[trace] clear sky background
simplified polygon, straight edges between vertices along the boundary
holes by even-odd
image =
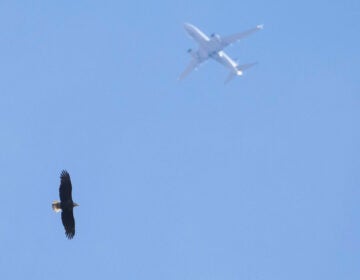
[[[160,279],[249,280],[360,279],[359,172],[360,66],[360,2],[356,0],[334,1],[237,1],[4,1],[0,1],[0,164],[1,170],[0,279]],[[257,66],[224,86],[228,70],[211,60],[180,82],[176,79],[191,59],[185,50],[197,47],[183,29],[183,22],[190,22],[209,34],[229,35],[264,23],[265,29],[226,49],[228,54],[242,63],[259,62]],[[60,216],[51,210],[51,202],[58,198],[59,176],[62,169],[68,169],[72,179],[74,200],[81,205],[75,209],[76,235],[72,241],[66,239]]]

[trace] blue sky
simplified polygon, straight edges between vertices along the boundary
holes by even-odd
[[[76,279],[247,279],[251,280],[312,279],[360,279],[359,174],[359,98],[360,1],[263,1],[183,1],[176,4],[168,1],[0,1],[0,116],[1,138],[0,163],[1,171],[1,279],[62,279],[67,276]],[[222,84],[228,74],[226,69],[212,61],[207,62],[181,82],[176,79],[191,59],[185,51],[196,46],[183,29],[183,22],[191,22],[208,34],[215,32],[225,36],[264,23],[265,29],[228,48],[227,52],[242,63],[258,61],[258,65],[227,85]],[[66,240],[59,216],[51,211],[51,202],[58,197],[59,176],[62,169],[68,169],[72,179],[74,200],[81,205],[75,211],[77,232],[73,241]]]

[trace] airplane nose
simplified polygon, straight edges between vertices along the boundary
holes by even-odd
[[[189,32],[190,31],[192,30],[192,25],[188,23],[184,23],[184,29]]]

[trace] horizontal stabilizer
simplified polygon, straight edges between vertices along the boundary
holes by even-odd
[[[225,79],[224,84],[226,84],[232,80],[236,75],[236,73],[235,73],[232,71],[231,71],[228,76],[226,80]]]
[[[230,72],[227,78],[224,83],[226,84],[227,83],[232,80],[235,76],[242,76],[244,71],[248,69],[257,64],[257,62],[255,62],[253,63],[245,64],[236,66],[236,71],[230,71]]]
[[[252,67],[258,63],[256,62],[247,64],[239,65],[237,67],[238,70],[243,71],[248,69]]]

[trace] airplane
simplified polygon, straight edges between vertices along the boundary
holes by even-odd
[[[253,28],[240,33],[228,36],[221,37],[217,34],[213,34],[209,37],[203,33],[200,29],[189,23],[185,23],[184,28],[191,37],[198,43],[199,47],[197,51],[193,51],[193,50],[189,48],[188,53],[193,57],[186,69],[183,71],[179,77],[179,81],[180,80],[184,79],[190,72],[198,67],[202,63],[210,58],[215,60],[226,67],[230,69],[229,75],[225,81],[225,83],[229,82],[233,77],[243,75],[243,71],[255,65],[257,63],[252,63],[240,65],[226,54],[223,49],[229,45],[236,42],[241,39],[259,30],[263,29],[263,25],[258,25]]]

